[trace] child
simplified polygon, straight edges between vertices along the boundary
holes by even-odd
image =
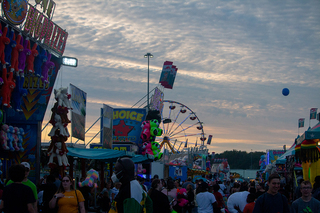
[[[103,194],[103,195],[100,200],[100,205],[102,213],[108,213],[110,209],[110,200],[108,191],[106,190]]]

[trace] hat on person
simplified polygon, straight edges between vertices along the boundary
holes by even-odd
[[[30,164],[27,162],[23,162],[20,164],[24,166],[24,167],[29,169],[30,171]]]

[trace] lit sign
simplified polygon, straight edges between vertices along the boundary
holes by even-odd
[[[35,6],[32,5],[25,0],[16,1],[7,0],[3,0],[2,7],[3,13],[9,22],[14,25],[21,25],[22,31],[27,34],[39,43],[43,45],[47,48],[62,56],[64,52],[66,43],[68,37],[68,33],[60,27],[51,21],[54,10],[56,5],[54,1],[50,0],[35,0]],[[42,9],[42,12],[41,12],[35,8],[39,5]]]
[[[64,57],[66,56],[62,57],[62,65],[74,67],[77,67],[78,63],[78,59],[69,57]]]
[[[157,110],[161,112],[163,107],[163,99],[164,95],[162,91],[161,93],[161,90],[156,87],[154,93],[154,94],[151,98],[150,104],[150,108],[154,110]]]

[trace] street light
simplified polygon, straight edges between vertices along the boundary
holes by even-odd
[[[146,58],[148,58],[148,79],[147,82],[148,80],[147,85],[147,111],[149,111],[149,58],[153,58],[153,55],[150,53],[148,53],[143,56]]]
[[[71,57],[63,56],[61,59],[61,64],[66,66],[77,67],[78,63],[78,59],[73,57]]]

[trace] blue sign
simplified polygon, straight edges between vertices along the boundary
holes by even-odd
[[[137,144],[138,146],[139,142],[142,129],[141,126],[146,117],[146,109],[136,108],[138,109],[130,108],[126,108],[124,109],[113,109],[113,142],[133,142]]]
[[[182,180],[180,181],[185,181],[187,178],[187,167],[185,166],[179,167],[181,166],[169,166],[169,175],[171,178],[176,179],[180,178]]]

